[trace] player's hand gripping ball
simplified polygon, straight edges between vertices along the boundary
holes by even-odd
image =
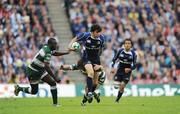
[[[81,47],[79,43],[78,42],[74,42],[72,45],[72,48],[76,50],[80,50]]]

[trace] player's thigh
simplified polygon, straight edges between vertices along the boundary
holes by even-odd
[[[91,76],[93,79],[94,73],[93,65],[91,64],[85,64],[85,68],[88,76]]]

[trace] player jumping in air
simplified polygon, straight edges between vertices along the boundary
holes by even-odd
[[[82,58],[81,56],[84,66],[84,67],[87,73],[87,77],[86,82],[88,90],[87,91],[86,97],[88,101],[88,102],[92,102],[93,96],[93,88],[97,88],[93,86],[93,78],[95,78],[95,74],[96,72],[93,68],[95,64],[100,65],[100,55],[104,46],[104,37],[105,36],[101,35],[102,28],[97,24],[95,24],[91,26],[90,32],[84,32],[79,34],[74,38],[71,41],[69,45],[70,50],[71,49],[74,42],[76,42],[80,43],[83,47]],[[96,84],[95,86],[97,86]]]

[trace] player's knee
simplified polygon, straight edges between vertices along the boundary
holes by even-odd
[[[95,86],[96,85],[97,87],[98,83],[98,80],[94,80],[93,82]]]
[[[121,83],[119,89],[121,89],[119,90],[123,92],[125,87],[125,84],[123,83]]]
[[[54,81],[53,81],[48,84],[51,86],[56,86],[56,82]]]
[[[124,87],[120,86],[120,91],[124,92]]]
[[[38,93],[38,88],[35,88],[31,90],[31,94],[33,94],[34,95]]]

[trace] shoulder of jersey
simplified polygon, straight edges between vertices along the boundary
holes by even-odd
[[[51,51],[49,47],[47,46],[49,45],[44,45],[43,48],[44,51],[48,53],[51,53]]]
[[[85,37],[86,36],[90,36],[92,34],[89,32],[84,32]]]
[[[102,42],[105,42],[104,34],[103,36],[102,33],[99,37]]]
[[[119,49],[120,52],[124,50],[124,48],[123,47]]]

